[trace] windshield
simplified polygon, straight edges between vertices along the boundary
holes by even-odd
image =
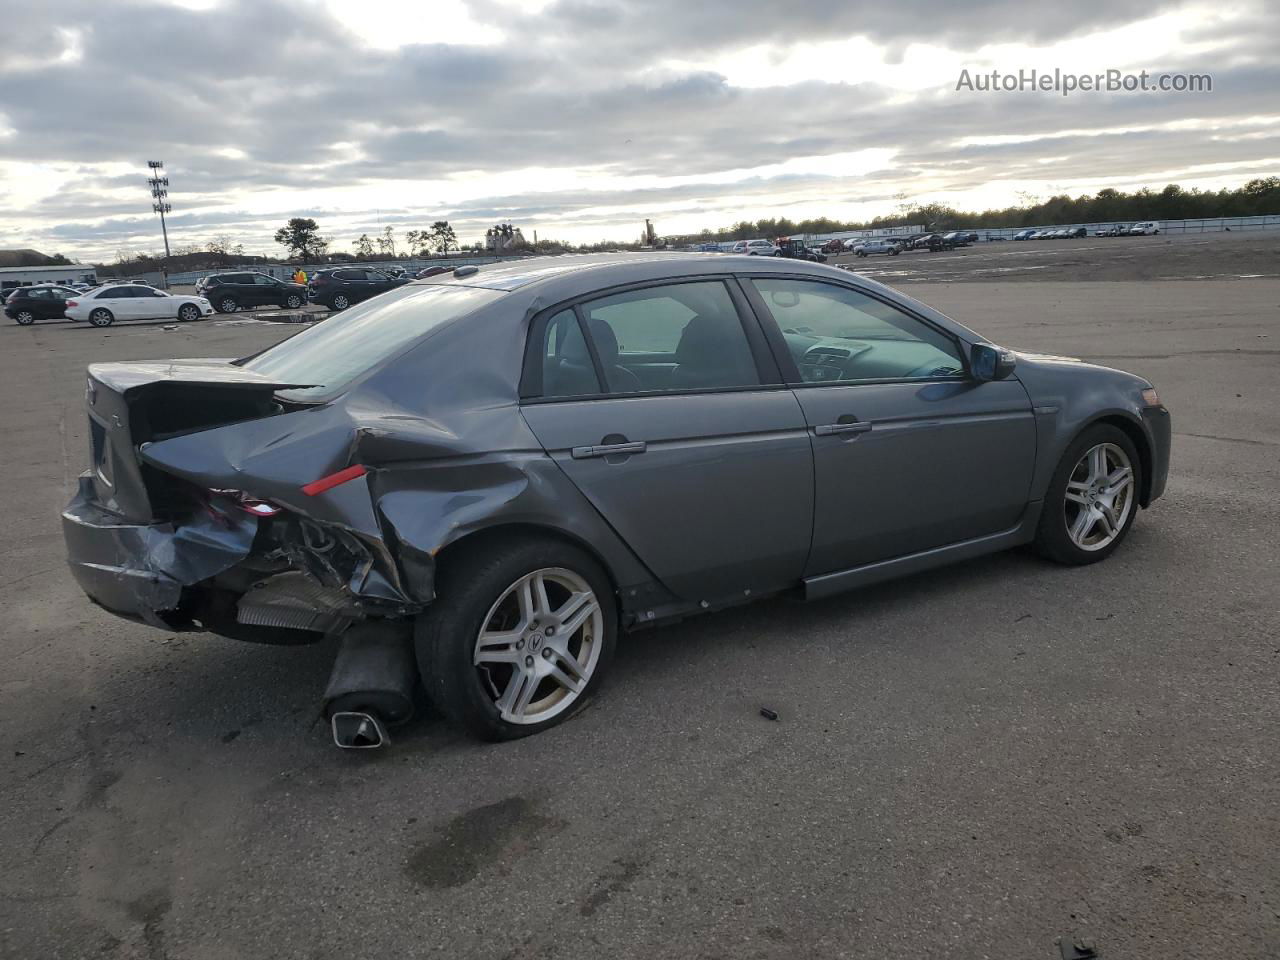
[[[363,373],[449,321],[469,313],[503,296],[504,292],[485,288],[445,285],[426,285],[401,288],[396,294],[380,297],[335,315],[261,353],[240,361],[242,366],[280,381],[316,385],[311,388],[282,391],[283,398],[304,401],[315,401],[334,394]]]

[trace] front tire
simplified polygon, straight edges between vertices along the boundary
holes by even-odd
[[[594,559],[578,548],[550,539],[522,539],[498,543],[490,541],[450,559],[437,578],[437,601],[418,619],[415,634],[418,663],[428,695],[436,706],[476,738],[493,741],[510,740],[541,732],[566,720],[580,710],[599,689],[616,645],[617,615],[611,581]]]
[[[108,310],[104,308],[97,308],[90,312],[88,319],[91,325],[97,327],[106,327],[111,325],[114,320],[113,314]]]
[[[18,312],[14,318],[19,325],[30,325],[34,323],[36,318],[33,312],[27,310],[23,310]]]
[[[193,322],[200,319],[201,313],[198,307],[193,304],[184,304],[179,310],[177,316],[180,321],[185,322]]]
[[[284,306],[288,309],[300,309],[303,305],[302,297],[296,294],[293,294],[288,296],[284,302]]]
[[[1141,488],[1141,462],[1132,440],[1118,427],[1101,424],[1086,429],[1066,450],[1051,480],[1045,499],[1034,544],[1037,551],[1047,558],[1063,564],[1080,565],[1095,563],[1108,557],[1126,537],[1138,511],[1138,492]]]

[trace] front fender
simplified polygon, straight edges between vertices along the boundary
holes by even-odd
[[[1156,471],[1151,465],[1158,462],[1161,446],[1152,425],[1145,416],[1141,390],[1151,387],[1147,381],[1133,374],[1066,358],[1018,354],[1016,373],[1031,397],[1037,425],[1037,460],[1031,495],[1033,500],[1041,500],[1067,447],[1088,426],[1102,420],[1121,421],[1134,438],[1140,438],[1145,446],[1140,452],[1147,463],[1141,500],[1145,505],[1152,497]]]

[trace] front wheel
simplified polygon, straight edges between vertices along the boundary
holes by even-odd
[[[36,318],[33,312],[28,310],[22,310],[16,313],[14,318],[19,325],[30,325],[34,323]]]
[[[1109,556],[1126,536],[1136,516],[1141,477],[1139,456],[1131,439],[1117,427],[1101,424],[1086,430],[1067,448],[1047,490],[1034,545],[1041,554],[1060,563],[1078,565],[1095,563]]]
[[[300,295],[292,294],[285,299],[284,306],[288,309],[300,309],[303,305],[303,301]]]
[[[556,540],[530,539],[504,543],[495,549],[484,545],[457,557],[443,567],[437,581],[437,600],[416,625],[416,650],[424,684],[433,703],[474,736],[488,740],[508,740],[534,734],[558,724],[580,710],[600,686],[616,643],[616,609],[610,580],[589,554]]]
[[[114,320],[113,314],[108,310],[104,308],[97,308],[92,311],[88,318],[90,324],[96,327],[106,327],[111,325]]]
[[[184,304],[179,310],[177,315],[179,320],[185,322],[192,322],[200,319],[201,313],[198,307],[193,304]]]

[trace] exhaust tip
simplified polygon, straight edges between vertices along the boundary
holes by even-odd
[[[361,711],[340,711],[332,713],[331,724],[334,742],[341,749],[376,749],[388,745],[390,740],[382,721],[374,714]]]

